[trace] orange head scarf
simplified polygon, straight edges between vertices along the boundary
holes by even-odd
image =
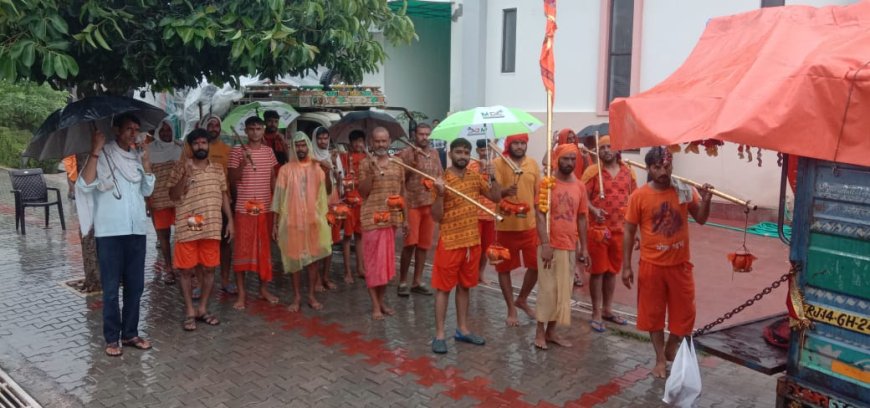
[[[505,139],[504,149],[503,156],[509,156],[510,146],[515,142],[523,142],[528,143],[529,139],[529,136],[526,132],[521,134],[517,134],[509,136]]]
[[[580,152],[578,147],[573,144],[561,144],[556,147],[552,153],[551,162],[551,168],[556,171],[558,171],[558,163],[560,158],[568,154],[573,153],[579,157]]]
[[[558,132],[557,143],[557,145],[562,145],[568,143],[568,140],[569,136],[575,136],[575,141],[576,139],[576,135],[573,131],[573,130],[566,128],[564,128]]]
[[[611,141],[609,136],[601,136],[600,138],[599,136],[598,145],[600,146],[607,145],[611,145]]]

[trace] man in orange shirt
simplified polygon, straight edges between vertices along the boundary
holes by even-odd
[[[605,332],[604,321],[609,321],[618,325],[627,325],[626,320],[612,311],[612,299],[616,284],[616,274],[622,271],[624,216],[629,195],[637,189],[635,174],[627,165],[618,160],[616,152],[610,150],[610,136],[600,137],[599,145],[598,162],[602,165],[601,176],[602,193],[598,178],[598,164],[591,165],[583,174],[581,180],[585,185],[590,202],[589,208],[592,221],[589,230],[589,248],[592,266],[586,269],[590,272],[589,290],[592,303],[592,319],[589,323],[595,332]]]
[[[522,309],[530,318],[535,318],[534,312],[527,303],[527,298],[537,282],[537,254],[538,238],[536,230],[536,222],[533,208],[536,204],[537,191],[541,172],[534,160],[526,156],[528,141],[528,134],[518,134],[506,137],[504,155],[494,160],[495,177],[497,184],[507,187],[501,190],[501,201],[516,205],[525,206],[525,213],[507,214],[505,220],[496,224],[497,241],[509,251],[510,259],[496,265],[500,287],[508,308],[508,315],[505,323],[509,326],[519,326],[516,308]],[[514,302],[510,272],[521,266],[527,268],[519,295]],[[508,163],[509,159],[522,171],[517,175]]]
[[[639,227],[641,244],[638,278],[638,307],[637,329],[649,332],[656,356],[656,363],[652,372],[656,378],[666,378],[667,361],[672,361],[682,338],[693,332],[695,317],[693,266],[690,262],[688,220],[689,213],[700,226],[705,223],[709,215],[712,186],[705,184],[698,194],[691,186],[672,181],[672,155],[665,147],[653,147],[645,156],[650,181],[630,195],[624,226],[622,281],[630,289],[634,280],[631,259],[635,237]],[[664,332],[666,313],[670,335],[665,345]]]
[[[265,131],[263,143],[272,149],[278,163],[275,167],[276,175],[280,168],[290,160],[289,155],[289,147],[278,131],[280,116],[276,110],[268,110],[263,113],[263,119],[265,122]]]
[[[450,145],[451,166],[446,171],[443,178],[439,178],[435,183],[436,196],[432,206],[432,216],[440,225],[440,237],[435,254],[431,285],[436,291],[435,313],[436,319],[436,334],[432,344],[433,353],[442,354],[448,352],[445,337],[445,321],[450,293],[457,285],[456,304],[457,327],[454,337],[455,341],[479,345],[485,344],[485,339],[470,332],[467,326],[469,290],[478,284],[478,269],[481,250],[477,222],[477,208],[472,204],[453,192],[445,190],[447,185],[473,199],[477,200],[481,196],[487,196],[492,200],[497,200],[501,194],[500,187],[495,183],[491,189],[489,183],[478,173],[466,170],[470,160],[471,146],[470,142],[463,138],[456,138]]]
[[[536,210],[537,220],[537,231],[541,246],[538,260],[539,282],[537,305],[537,328],[534,344],[538,349],[547,350],[549,342],[564,347],[570,347],[571,343],[558,336],[555,331],[555,325],[568,326],[570,322],[574,266],[577,261],[589,266],[589,254],[587,249],[586,234],[587,197],[585,188],[573,174],[579,154],[579,149],[573,144],[562,144],[557,147],[553,153],[551,166],[556,170],[556,182],[550,193],[549,215]],[[550,232],[546,231],[546,216],[550,216]]]
[[[366,150],[365,133],[361,130],[354,130],[349,134],[350,152],[341,154],[340,157],[342,165],[346,172],[345,176],[352,184],[345,186],[344,201],[350,208],[350,212],[344,223],[344,235],[342,244],[343,258],[346,265],[350,264],[351,238],[355,244],[356,264],[358,277],[365,279],[364,251],[362,251],[362,230],[360,216],[362,199],[359,189],[360,163],[367,158]],[[354,282],[349,266],[345,270],[344,282],[349,284]]]
[[[431,208],[433,200],[431,193],[422,185],[422,176],[408,170],[405,179],[405,201],[408,208],[408,220],[409,230],[404,240],[400,261],[398,296],[407,297],[412,293],[430,296],[434,293],[422,283],[422,276],[426,257],[434,236],[434,222],[431,215]],[[429,137],[432,131],[432,127],[425,123],[419,123],[416,128],[412,141],[420,150],[409,147],[400,152],[397,156],[405,163],[421,171],[434,177],[440,177],[443,173],[443,168],[437,151],[430,146]],[[414,262],[414,272],[411,285],[407,285],[407,277],[413,255]]]

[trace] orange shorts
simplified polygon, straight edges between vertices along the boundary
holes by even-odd
[[[478,219],[478,229],[480,237],[481,245],[480,243],[481,253],[485,253],[489,247],[495,240],[496,233],[495,232],[495,221],[491,219]]]
[[[199,265],[209,268],[218,266],[220,263],[220,240],[212,239],[203,239],[199,240],[184,242],[176,242],[175,245],[173,261],[174,267],[178,269],[191,269]]]
[[[538,237],[536,228],[532,228],[524,231],[497,231],[496,236],[496,241],[509,250],[510,256],[510,260],[501,262],[495,266],[498,273],[507,273],[521,266],[535,270],[537,269],[537,257]],[[522,263],[520,259],[520,252],[522,252]]]
[[[360,212],[362,207],[358,206],[351,207],[351,211],[347,218],[344,222],[345,227],[344,228],[346,236],[354,234],[362,235],[361,222],[361,216]]]
[[[175,213],[175,208],[171,207],[152,211],[151,216],[154,224],[155,230],[161,230],[170,229],[174,225],[176,220]]]
[[[426,250],[431,247],[435,228],[435,224],[431,214],[431,206],[422,206],[424,207],[413,208],[408,210],[408,236],[406,236],[403,244],[405,247],[410,246],[416,246],[417,248]]]
[[[602,234],[595,234],[590,228],[587,238],[588,250],[591,260],[591,268],[587,269],[589,273],[594,275],[608,273],[614,274],[622,271],[623,245],[623,232],[610,232],[611,237],[602,239]]]
[[[654,332],[663,330],[665,326],[665,317],[667,313],[668,328],[671,333],[680,336],[685,336],[691,334],[694,328],[696,312],[695,305],[695,289],[693,277],[693,265],[688,262],[682,264],[670,266],[662,266],[649,263],[641,259],[638,274],[638,304],[637,330]]]
[[[471,288],[477,285],[479,273],[479,264],[481,253],[481,247],[478,245],[471,247],[460,248],[449,250],[445,249],[440,239],[434,255],[434,262],[431,280],[431,286],[439,291],[449,292],[459,284],[462,288]]]

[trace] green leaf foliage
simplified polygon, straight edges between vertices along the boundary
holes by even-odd
[[[236,83],[238,76],[258,73],[271,78],[286,74],[298,75],[321,66],[335,70],[347,82],[360,82],[364,74],[374,72],[386,59],[384,47],[378,40],[379,36],[394,44],[408,43],[416,38],[413,23],[404,13],[404,8],[392,11],[385,0],[226,0],[201,1],[179,0],[39,0],[17,1],[0,0],[0,47],[0,78],[48,83],[59,89],[75,86],[85,94],[104,86],[112,94],[147,85],[156,91],[197,85],[203,77],[214,83]]]
[[[9,128],[22,129],[32,132],[54,111],[62,107],[66,104],[69,93],[64,91],[57,91],[46,85],[39,85],[33,82],[21,81],[14,83],[4,80],[0,80],[0,126]]]

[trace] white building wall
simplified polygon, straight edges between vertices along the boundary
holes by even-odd
[[[475,13],[466,0],[462,19],[479,19],[485,21],[486,31],[480,43],[485,56],[485,63],[459,71],[462,79],[453,81],[451,108],[466,109],[474,106],[499,104],[524,109],[545,120],[546,101],[538,61],[545,24],[541,2],[536,0],[487,0]],[[607,122],[608,118],[597,114],[598,82],[601,12],[602,0],[580,0],[558,2],[556,42],[556,80],[557,88],[553,129],[568,127],[577,130],[591,123]],[[639,91],[647,90],[669,76],[690,54],[711,18],[753,10],[760,7],[760,0],[643,0],[641,20],[639,75]],[[705,155],[682,154],[677,157],[675,172],[700,181],[709,182],[719,188],[749,198],[762,207],[776,208],[780,168],[776,166],[776,152],[763,151],[763,167],[738,159],[736,145],[725,145],[715,159]],[[501,73],[503,9],[517,8],[516,72]],[[476,98],[472,101],[457,95],[457,86],[484,80],[483,103]],[[530,155],[541,158],[546,152],[544,129],[535,132],[529,151]],[[804,4],[816,6],[850,4],[858,0],[792,0],[785,4]],[[463,38],[454,39],[453,45],[460,44],[469,52],[477,47]],[[455,52],[452,58],[462,58],[469,54]],[[643,160],[639,155],[628,155],[632,159]],[[457,30],[454,23],[454,35],[466,32]]]

